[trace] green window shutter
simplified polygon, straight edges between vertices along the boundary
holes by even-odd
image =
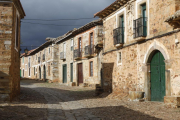
[[[146,11],[146,4],[144,4],[140,7],[142,8],[142,12],[143,22],[143,35],[146,36],[147,36],[147,24]]]

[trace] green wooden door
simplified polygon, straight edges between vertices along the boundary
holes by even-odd
[[[147,24],[146,11],[146,4],[143,4],[142,6],[142,10],[143,24],[143,36],[147,36]]]
[[[162,101],[164,100],[165,92],[165,65],[164,60],[165,60],[163,56],[160,51],[156,51],[152,58],[151,63],[151,68],[150,66],[151,72],[151,101]]]
[[[63,83],[67,83],[67,65],[65,65],[67,64],[63,65]]]
[[[70,64],[71,77],[71,82],[73,82],[73,63]]]

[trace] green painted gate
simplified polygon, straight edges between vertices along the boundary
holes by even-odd
[[[151,71],[151,101],[162,101],[164,100],[165,92],[165,64],[164,60],[165,60],[163,56],[160,51],[156,51],[153,56],[150,65],[151,63],[150,67]]]
[[[65,65],[67,64],[63,65],[63,83],[67,83],[67,65]]]

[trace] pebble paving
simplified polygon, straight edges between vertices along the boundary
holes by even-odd
[[[30,88],[38,92],[42,95],[43,95],[46,100],[47,100],[48,104],[48,120],[101,120],[100,118],[94,115],[87,109],[86,110],[86,106],[82,105],[80,102],[76,101],[71,101],[72,99],[71,97],[67,96],[65,96],[59,92],[55,91],[51,89],[47,89],[47,87],[38,86],[38,84],[32,84],[30,85],[22,82],[21,85],[23,87]],[[76,111],[76,109],[80,109],[83,108],[82,112]],[[70,101],[72,102],[64,102],[66,101]]]

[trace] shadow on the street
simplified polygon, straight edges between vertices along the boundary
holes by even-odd
[[[48,87],[35,87],[31,88],[25,87],[23,91],[22,88],[23,88],[21,85],[21,94],[25,92],[24,90],[27,89],[31,89],[35,91],[38,91],[47,92],[47,94],[49,94],[53,96],[62,96],[60,97],[59,97],[59,101],[55,101],[54,103],[51,104],[57,104],[62,101],[65,102],[71,101],[75,101],[87,99],[96,99],[102,97],[100,98],[104,98],[107,97],[110,93],[105,94],[101,96],[100,97],[95,95],[95,89],[89,88],[77,87],[73,87],[62,85],[57,84],[59,83],[53,83],[53,84],[51,88],[51,83],[46,83],[47,86],[50,86]],[[25,80],[21,81],[22,83],[20,84],[25,85],[26,85],[29,86],[27,85],[38,84],[36,83],[41,84],[45,84],[45,82],[32,80],[28,79],[30,80]],[[39,96],[33,95],[32,94],[32,98],[37,97]],[[53,87],[55,84],[56,86],[56,88]]]
[[[63,112],[67,112],[70,114],[75,115],[77,119],[80,118],[84,118],[92,120],[93,118],[95,116],[102,119],[103,120],[162,120],[160,119],[155,117],[127,108],[123,106],[115,106],[111,107],[101,107],[93,108],[85,109],[87,108],[78,109],[74,109],[70,111],[68,110],[63,110],[64,111]],[[30,108],[26,106],[8,106],[4,107],[1,107],[0,111],[1,117],[0,115],[0,120],[37,120],[41,119],[46,120],[47,118],[47,109],[43,108]],[[61,108],[60,110],[59,108],[60,113],[59,114],[57,109],[50,109],[50,111],[57,111],[57,116],[61,114],[62,112]],[[93,115],[93,116],[88,116],[91,112]],[[85,114],[89,113],[88,114],[88,115]],[[55,116],[54,116],[55,118],[57,117]],[[63,115],[62,117],[64,117]]]

